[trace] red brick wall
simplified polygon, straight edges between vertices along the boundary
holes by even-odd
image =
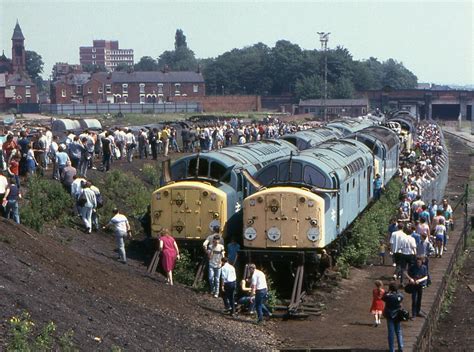
[[[251,111],[261,111],[261,101],[260,96],[249,95],[245,96],[237,95],[229,95],[227,96],[221,96],[183,97],[172,97],[171,101],[188,101],[199,102],[203,108],[203,112],[226,112],[233,113]]]

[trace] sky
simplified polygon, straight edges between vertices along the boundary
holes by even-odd
[[[288,40],[304,49],[320,48],[318,32],[330,32],[328,47],[342,46],[348,49],[357,61],[376,56],[381,61],[391,58],[401,62],[418,77],[418,81],[442,84],[474,85],[474,0],[451,0],[439,1],[417,0],[408,1],[390,0],[360,1],[356,0],[286,1],[257,0],[253,1],[221,1],[107,0],[103,1],[77,0],[0,0],[0,50],[5,50],[6,57],[11,57],[11,38],[15,24],[18,19],[26,40],[25,45],[27,50],[34,50],[42,56],[45,63],[43,77],[48,78],[55,62],[79,63],[79,46],[92,46],[92,39],[119,40],[120,48],[135,50],[135,63],[143,56],[158,57],[164,50],[173,50],[176,29],[182,29],[187,38],[188,47],[194,51],[197,58],[215,57],[234,48],[240,48],[261,42],[271,47],[279,40]]]

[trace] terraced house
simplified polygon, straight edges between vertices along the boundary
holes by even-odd
[[[115,71],[113,72],[99,72],[92,75],[85,81],[82,73],[80,78],[73,74],[67,79],[56,82],[53,86],[52,103],[82,103],[86,104],[107,103],[158,103],[172,101],[176,97],[205,97],[205,82],[201,73],[192,71],[173,71],[133,72]],[[69,92],[75,92],[74,97]]]

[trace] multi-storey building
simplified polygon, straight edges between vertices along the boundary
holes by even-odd
[[[70,74],[78,74],[83,72],[82,67],[80,64],[70,64],[66,63],[58,62],[53,67],[52,71],[53,81],[55,81],[61,77]]]
[[[133,49],[119,49],[119,41],[99,40],[93,40],[93,46],[85,47],[80,47],[79,51],[80,53],[80,62],[81,66],[90,65],[104,66],[108,71],[113,71],[118,65],[123,64],[130,66],[132,66],[134,62],[134,54]]]

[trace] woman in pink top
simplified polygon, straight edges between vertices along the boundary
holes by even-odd
[[[173,285],[173,278],[172,271],[175,267],[176,259],[180,260],[179,250],[175,239],[171,236],[167,230],[163,230],[160,237],[159,242],[160,249],[161,255],[161,265],[167,276],[167,284]]]

